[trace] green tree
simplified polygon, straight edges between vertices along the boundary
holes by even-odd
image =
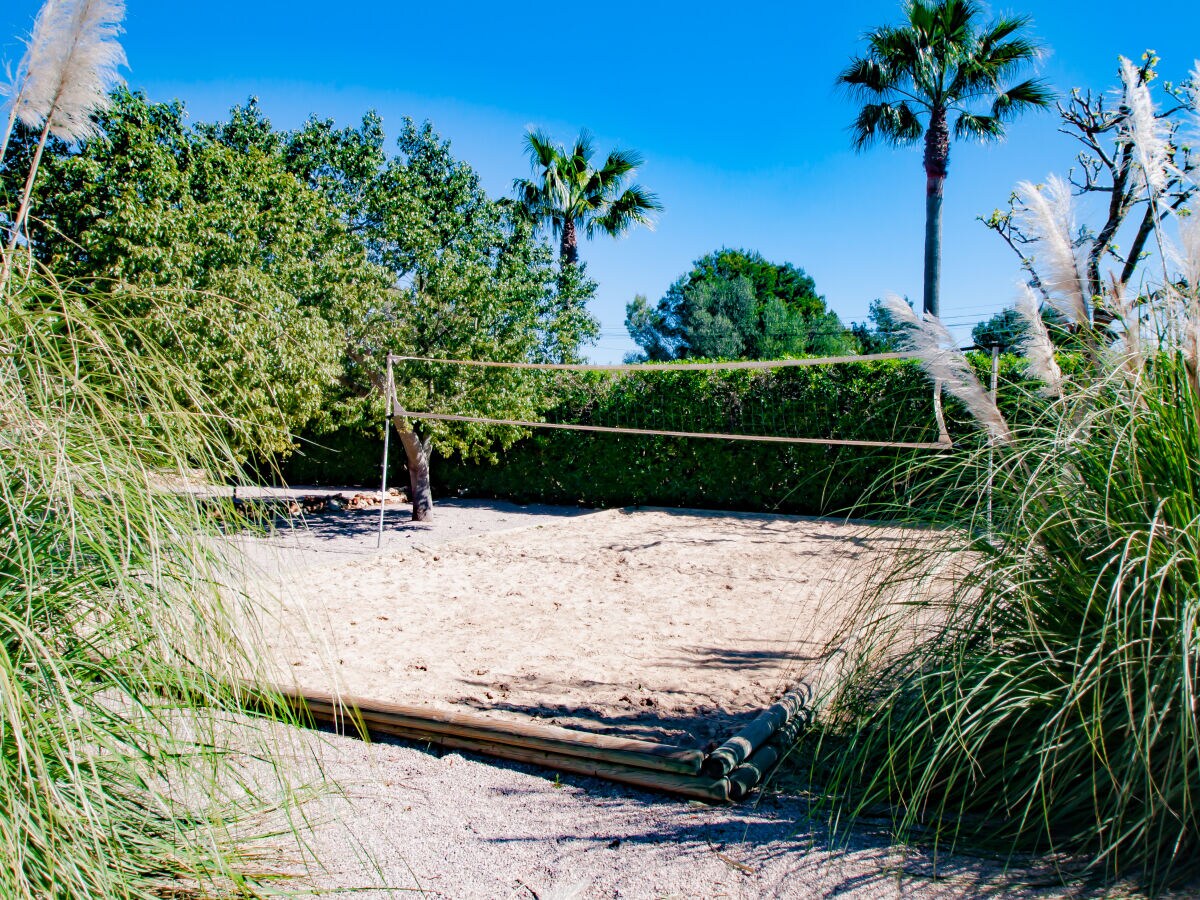
[[[864,354],[876,354],[896,352],[900,349],[903,327],[897,323],[889,310],[878,298],[870,303],[867,323],[852,323],[852,333]]]
[[[556,273],[551,248],[534,236],[532,223],[507,203],[487,197],[473,168],[456,158],[430,125],[404,121],[396,156],[387,156],[379,117],[369,113],[358,128],[337,129],[332,122],[314,119],[286,139],[284,153],[294,173],[336,208],[345,226],[363,241],[370,259],[388,273],[390,287],[342,321],[345,337],[344,369],[337,402],[329,407],[322,428],[355,428],[371,434],[384,416],[381,401],[388,389],[383,380],[388,354],[443,359],[518,361],[556,361],[577,359],[580,343],[594,337],[597,325],[585,308],[595,288],[579,265]],[[526,419],[537,415],[540,399],[531,382],[512,373],[408,361],[397,368],[396,389],[399,407],[392,419],[405,450],[415,520],[429,519],[433,506],[428,469],[432,452],[484,458],[521,436],[521,430],[411,419],[405,410]]]
[[[654,307],[640,294],[626,307],[626,325],[633,340],[642,348],[641,359],[662,360],[685,358],[735,358],[768,359],[807,354],[823,355],[854,352],[856,345],[834,313],[828,310],[811,277],[790,263],[776,264],[751,251],[722,249],[696,260],[691,271],[677,280]]]
[[[861,150],[879,141],[898,146],[908,146],[924,138],[924,166],[926,174],[926,207],[924,312],[937,316],[940,308],[941,222],[944,183],[948,172],[951,137],[950,115],[954,115],[953,137],[992,141],[1003,139],[1006,123],[1023,111],[1048,107],[1053,97],[1040,80],[1025,80],[1004,89],[1001,82],[1038,57],[1038,45],[1022,34],[1030,20],[1025,16],[1004,17],[985,25],[981,23],[981,8],[970,0],[910,0],[904,4],[904,24],[876,28],[867,35],[868,51],[853,60],[837,79],[863,105],[852,128],[854,146]]]
[[[972,330],[972,338],[977,346],[987,348],[998,345],[1001,353],[1019,353],[1029,330],[1022,316],[1013,308],[1006,308],[985,321],[977,324]],[[1078,337],[1072,333],[1065,319],[1051,307],[1044,305],[1040,310],[1040,314],[1047,327],[1047,331],[1054,345],[1059,348],[1078,349],[1081,343]]]
[[[360,246],[317,193],[307,189],[284,166],[280,140],[254,103],[234,111],[228,122],[188,127],[182,104],[151,103],[142,95],[120,90],[98,120],[99,132],[71,151],[63,144],[51,144],[45,159],[37,198],[40,226],[33,230],[36,253],[60,277],[88,282],[91,302],[169,349],[202,388],[209,402],[226,412],[228,430],[242,452],[265,447],[284,453],[292,447],[293,433],[315,419],[339,374],[342,339],[334,322],[387,286],[381,270],[364,260]],[[10,154],[27,153],[32,135],[19,134]]]
[[[548,228],[560,242],[560,261],[567,266],[578,262],[578,233],[581,229],[589,240],[599,233],[618,238],[636,224],[652,227],[654,214],[663,207],[655,195],[637,184],[626,187],[626,183],[643,163],[643,157],[634,151],[612,150],[599,168],[594,167],[595,147],[590,133],[584,129],[570,149],[554,144],[545,132],[538,130],[528,132],[525,141],[535,179],[515,179],[514,190],[521,206],[534,222]]]

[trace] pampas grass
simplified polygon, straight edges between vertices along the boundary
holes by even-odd
[[[1048,302],[1068,322],[1082,327],[1091,324],[1090,306],[1083,265],[1074,242],[1075,229],[1074,204],[1069,183],[1052,174],[1043,188],[1026,181],[1018,184],[1016,190],[1019,201],[1018,214],[1022,228],[1037,245],[1035,264],[1048,293]]]
[[[40,134],[17,212],[13,218],[0,277],[0,292],[6,288],[12,273],[13,257],[28,215],[32,194],[47,141],[52,136],[69,143],[94,134],[93,113],[108,106],[110,89],[116,84],[118,69],[126,63],[125,53],[117,40],[124,15],[124,0],[47,0],[39,13],[13,88],[9,124],[5,137],[5,151],[14,118]]]
[[[182,370],[133,321],[111,321],[91,306],[85,286],[60,285],[46,272],[14,277],[0,304],[0,591],[0,896],[17,900],[71,898],[254,897],[277,877],[278,860],[254,849],[254,837],[278,802],[288,803],[293,790],[277,760],[284,747],[279,732],[218,712],[241,709],[240,683],[263,677],[256,650],[257,619],[238,594],[231,564],[219,553],[215,527],[194,495],[167,487],[171,482],[222,481],[236,471],[234,454],[221,437],[221,418]],[[243,753],[258,760],[257,787],[245,774]],[[282,704],[264,708],[283,717]]]
[[[223,482],[238,473],[237,456],[223,436],[227,419],[139,322],[107,317],[87,284],[63,284],[31,261],[15,273],[12,264],[46,140],[52,134],[66,140],[84,137],[122,55],[115,39],[124,5],[116,0],[50,0],[40,14],[13,96],[13,117],[42,129],[0,278],[0,861],[0,896],[17,900],[262,897],[279,875],[280,853],[254,846],[277,802],[292,811],[295,794],[282,766],[277,721],[289,719],[284,704],[267,691],[255,692],[253,711],[245,708],[245,684],[267,681],[258,653],[256,614],[236,587],[236,566],[224,553],[206,506],[178,484]],[[183,318],[159,296],[140,297],[150,315]],[[303,821],[289,817],[276,836],[298,835]]]
[[[1165,121],[1158,119],[1148,86],[1144,83],[1140,69],[1127,59],[1122,57],[1120,64],[1120,72],[1124,88],[1123,103],[1128,112],[1127,138],[1134,146],[1144,185],[1149,194],[1157,194],[1165,188],[1171,168],[1170,128]]]
[[[903,329],[900,340],[905,349],[919,354],[921,364],[932,379],[943,384],[947,391],[966,406],[973,418],[997,440],[1006,441],[1010,439],[1009,427],[994,400],[975,374],[965,356],[959,351],[953,338],[937,318],[932,316],[919,319],[907,302],[895,295],[883,298],[883,307]]]
[[[47,128],[51,136],[67,142],[80,140],[95,133],[93,114],[108,107],[110,90],[118,82],[118,70],[126,64],[126,57],[118,40],[125,11],[123,0],[49,0],[40,12],[27,46],[27,52],[20,68],[23,78],[13,105],[18,120],[33,130]]]
[[[898,834],[943,848],[982,848],[1007,857],[1049,853],[1059,873],[1130,883],[1151,892],[1200,879],[1200,592],[1200,284],[1200,241],[1196,208],[1154,220],[1161,258],[1128,296],[1118,281],[1100,297],[1088,298],[1073,241],[1074,214],[1067,182],[1051,178],[1044,189],[1025,183],[1018,190],[1050,302],[1088,341],[1090,365],[1063,377],[1032,291],[1024,290],[1016,305],[1027,326],[1028,369],[1055,397],[1016,397],[1027,413],[1010,438],[941,458],[913,474],[916,495],[934,498],[915,513],[914,524],[939,526],[936,543],[901,553],[828,651],[848,661],[827,703],[817,763],[835,814],[889,816]],[[1130,131],[1148,203],[1158,203],[1168,146],[1144,88],[1125,67]],[[894,301],[887,309],[904,323],[931,376],[943,378],[958,371],[935,320],[921,323]],[[1088,313],[1093,303],[1119,316],[1121,329],[1100,329]],[[966,404],[982,427],[994,430],[990,411],[975,399]],[[1179,222],[1179,247],[1172,250],[1166,231]],[[932,592],[937,572],[959,573]]]
[[[1042,382],[1044,395],[1051,398],[1061,396],[1063,389],[1063,375],[1055,356],[1055,349],[1040,310],[1040,300],[1028,285],[1023,285],[1014,306],[1026,328],[1026,334],[1020,343],[1020,347],[1028,362],[1028,370],[1030,375]]]

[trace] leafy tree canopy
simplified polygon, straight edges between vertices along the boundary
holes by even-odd
[[[292,431],[317,415],[328,387],[338,379],[341,339],[334,321],[386,287],[386,274],[364,258],[359,244],[331,214],[322,196],[305,188],[284,166],[277,137],[252,103],[224,123],[189,127],[182,104],[151,103],[143,95],[120,90],[99,122],[99,133],[72,150],[61,144],[51,146],[44,163],[37,202],[40,220],[31,235],[39,257],[59,276],[88,282],[94,301],[175,352],[213,403],[229,413],[228,426],[240,446],[290,448]],[[26,153],[32,138],[26,132],[16,143],[12,155]],[[6,165],[5,178],[23,167]]]
[[[1015,308],[1006,308],[985,321],[976,324],[972,330],[972,338],[976,345],[984,348],[999,347],[1001,353],[1022,353],[1021,344],[1028,332],[1026,324]],[[1040,311],[1051,339],[1057,348],[1077,349],[1080,341],[1070,331],[1061,315],[1048,306],[1043,306]]]
[[[697,259],[691,271],[679,278],[653,308],[640,294],[626,308],[626,324],[632,338],[642,349],[641,359],[722,358],[768,359],[807,354],[822,355],[855,352],[856,344],[816,290],[815,281],[802,270],[789,263],[772,263],[756,252],[722,249]]]
[[[876,354],[896,352],[901,349],[901,336],[904,328],[896,322],[893,316],[880,299],[876,299],[870,304],[867,323],[852,323],[852,333],[864,354]]]
[[[450,145],[430,127],[405,118],[394,155],[388,156],[379,117],[369,113],[356,128],[337,128],[333,122],[314,118],[285,138],[283,152],[293,173],[332,205],[346,229],[361,240],[371,261],[389,273],[390,286],[344,323],[346,344],[345,371],[334,403],[327,408],[320,427],[377,429],[383,418],[379,382],[389,352],[420,357],[522,361],[576,361],[582,343],[595,337],[596,323],[585,307],[595,290],[582,265],[558,272],[551,247],[533,234],[533,224],[507,201],[489,199],[472,167],[452,155]],[[399,370],[396,386],[400,404],[407,409],[496,416],[502,410],[510,419],[534,416],[535,397],[518,382],[489,370],[407,364]],[[423,444],[443,454],[483,455],[519,436],[520,431],[430,422],[411,424]]]
[[[152,103],[139,94],[121,90],[99,123],[99,134],[74,148],[53,144],[47,154],[36,207],[40,216],[31,233],[39,257],[63,277],[87,280],[95,303],[103,304],[179,354],[210,398],[229,412],[231,429],[244,446],[290,451],[296,431],[342,427],[379,429],[383,421],[379,379],[388,352],[415,356],[509,359],[573,359],[596,326],[585,305],[595,288],[582,269],[559,276],[550,246],[533,236],[531,225],[510,215],[508,202],[489,199],[474,173],[431,128],[405,119],[394,155],[387,152],[381,118],[369,112],[358,127],[342,128],[315,117],[295,132],[277,132],[252,99],[223,121],[189,126],[182,104]],[[497,436],[476,428],[429,428],[425,438],[441,451],[484,452]],[[401,399],[415,409],[464,401],[462,387],[427,380],[401,383]],[[20,190],[13,180],[33,142],[24,132],[13,142],[0,182],[5,204]],[[471,397],[503,396],[503,384],[480,381]]]

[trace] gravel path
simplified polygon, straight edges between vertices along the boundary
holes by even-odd
[[[939,866],[922,853],[890,846],[887,840],[859,831],[848,845],[835,847],[821,821],[810,819],[803,799],[772,794],[741,806],[712,807],[627,789],[600,780],[555,774],[540,769],[451,752],[442,754],[399,743],[364,744],[354,739],[325,735],[313,741],[314,752],[346,793],[316,801],[308,812],[321,822],[310,835],[311,847],[323,870],[310,875],[317,890],[350,890],[369,898],[416,895],[434,898],[553,900],[597,898],[955,898],[976,896],[983,888],[1005,885],[998,867],[971,860],[942,860]],[[1005,896],[1044,896],[1008,885]]]

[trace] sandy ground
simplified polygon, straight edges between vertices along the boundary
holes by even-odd
[[[307,535],[285,535],[283,553],[311,557],[303,568],[289,558],[270,589],[280,620],[270,639],[276,661],[300,686],[320,690],[341,689],[357,697],[442,707],[465,706],[572,727],[703,748],[717,745],[788,689],[813,681],[823,646],[879,561],[903,537],[897,530],[791,517],[650,509],[573,514],[488,504],[444,504],[434,525],[418,529],[392,521],[385,550],[350,558],[351,547],[317,549],[321,527],[348,529],[369,515],[327,517]]]
[[[278,623],[268,630],[271,653],[301,683],[328,690],[334,683],[363,696],[441,704],[466,703],[585,727],[704,744],[815,671],[814,651],[832,626],[830,607],[845,609],[862,580],[899,536],[896,531],[797,518],[652,510],[599,512],[460,501],[440,504],[435,524],[416,527],[391,510],[383,550],[375,550],[377,511],[313,517],[302,530],[238,542],[256,566],[262,597],[273,598]],[[334,734],[295,733],[297,775],[316,761],[345,791],[310,804],[314,889],[374,897],[417,895],[441,898],[967,897],[1003,881],[998,867],[970,858],[934,860],[859,829],[848,844],[835,844],[801,797],[770,790],[739,806],[711,807],[527,766],[397,742],[368,744]]]

